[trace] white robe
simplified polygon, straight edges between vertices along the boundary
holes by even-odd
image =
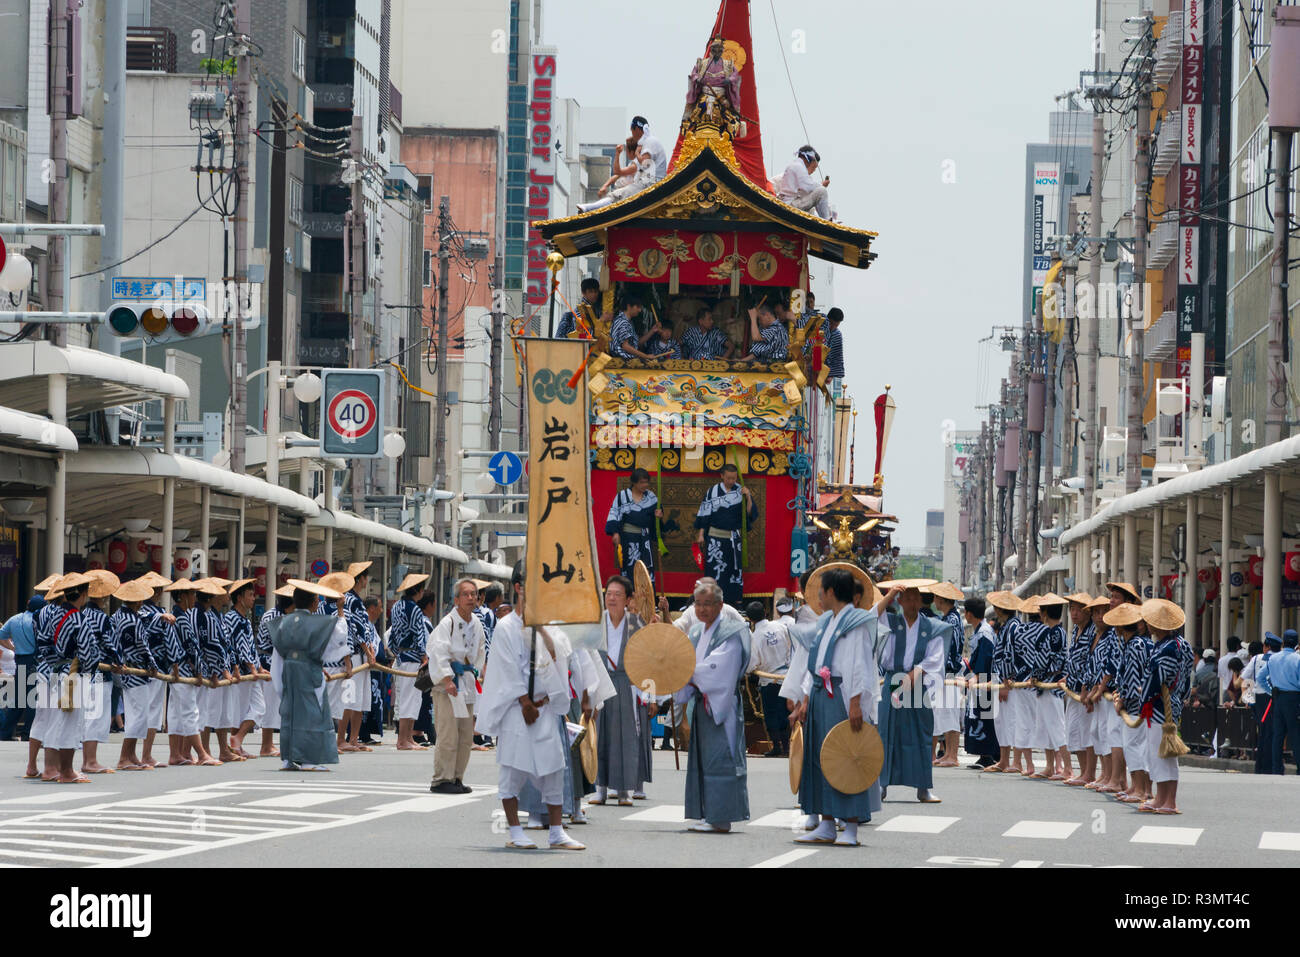
[[[494,632],[492,652],[493,667],[488,671],[475,715],[476,731],[497,739],[496,753],[498,764],[540,778],[564,768],[568,743],[560,733],[559,717],[567,718],[570,699],[567,670],[550,657],[540,633],[535,644],[534,701],[549,700],[539,707],[539,717],[530,725],[525,723],[519,698],[527,694],[530,664],[531,629],[525,629],[518,614],[513,612],[498,623]],[[558,660],[567,661],[572,651],[568,638],[559,629],[549,628]]]
[[[826,642],[819,647],[819,666],[827,665],[832,676],[842,677],[841,693],[846,704],[855,696],[861,695],[860,704],[864,719],[876,724],[880,690],[879,673],[875,661],[873,647],[876,634],[877,614],[872,610],[863,624],[848,631],[836,641],[828,665],[825,660]],[[814,687],[814,678],[808,667],[808,650],[796,641],[793,648],[790,665],[779,696],[797,703],[805,700]],[[832,618],[827,627],[833,629],[849,605]]]
[[[672,696],[677,708],[684,707],[694,696],[697,689],[706,697],[706,712],[716,725],[724,726],[732,753],[736,754],[743,749],[740,721],[737,712],[737,686],[742,670],[744,648],[739,640],[728,640],[709,653],[708,646],[722,621],[721,617],[710,627],[705,629],[696,646],[696,667],[689,684]]]

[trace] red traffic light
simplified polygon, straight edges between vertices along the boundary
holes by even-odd
[[[121,337],[145,335],[154,339],[182,339],[191,337],[204,331],[208,324],[209,315],[205,306],[198,302],[149,304],[133,302],[119,302],[113,304],[105,315],[105,321],[115,335]]]

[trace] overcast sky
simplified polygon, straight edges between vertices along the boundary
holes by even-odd
[[[754,63],[744,69],[744,82],[757,82],[767,166],[775,179],[805,139],[795,99],[832,183],[832,200],[845,224],[877,231],[877,261],[868,271],[837,269],[835,304],[845,310],[846,384],[859,404],[857,481],[869,480],[875,441],[871,404],[889,383],[898,409],[885,459],[885,509],[901,519],[895,544],[921,546],[926,508],[943,506],[944,422],[976,429],[1006,367],[1002,354],[979,342],[995,324],[1018,323],[1022,295],[1025,145],[1045,141],[1054,96],[1077,85],[1078,70],[1090,66],[1094,0],[1060,2],[936,0],[923,4],[869,0],[752,0]],[[644,5],[619,0],[548,0],[544,40],[559,47],[557,93],[587,106],[623,106],[647,118],[670,150],[684,103],[685,76],[706,43],[719,5],[711,0],[660,0]],[[794,85],[793,95],[781,58],[783,43]],[[800,30],[805,52],[794,51]]]

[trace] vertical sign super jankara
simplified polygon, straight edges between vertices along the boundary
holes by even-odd
[[[587,623],[599,621],[603,607],[595,559],[590,488],[588,397],[585,376],[578,376],[576,387],[570,388],[569,381],[584,359],[586,344],[578,340],[523,339],[527,388],[529,443],[529,503],[523,619],[528,626],[556,623]]]
[[[556,53],[542,50],[530,58],[529,144],[529,168],[527,202],[528,229],[526,302],[529,306],[536,307],[545,303],[548,295],[546,259],[548,251],[544,240],[533,224],[551,218],[551,206],[556,174],[554,104],[554,80],[556,72]]]

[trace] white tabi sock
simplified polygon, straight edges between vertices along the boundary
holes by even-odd
[[[513,825],[509,827],[510,842],[515,843],[526,843],[526,839],[521,825]]]
[[[845,822],[844,827],[845,828],[843,836],[846,842],[857,842],[858,822]]]
[[[570,840],[562,825],[551,825],[549,828],[549,843],[561,843]]]
[[[806,836],[810,840],[820,840],[833,841],[836,837],[836,826],[834,820],[822,820],[817,828]]]
[[[607,796],[607,788],[598,786],[596,789],[595,796],[597,800],[604,801]]]

